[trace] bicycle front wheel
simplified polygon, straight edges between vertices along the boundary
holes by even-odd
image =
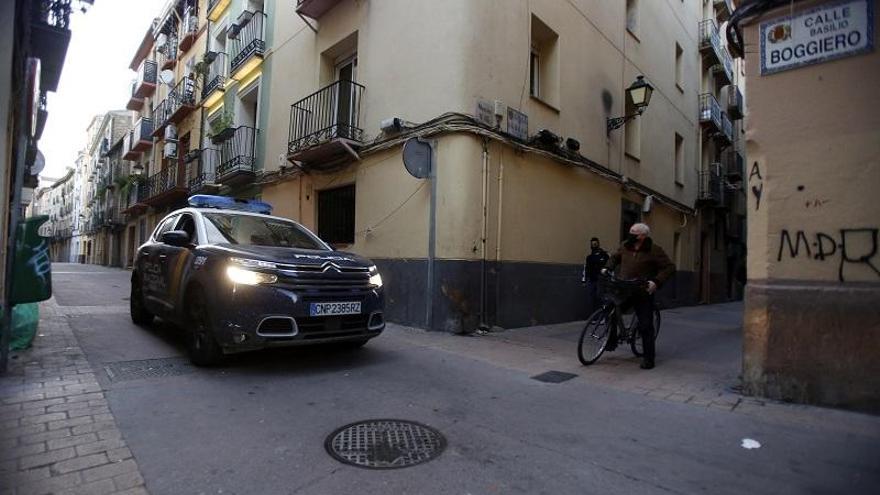
[[[636,357],[642,357],[644,353],[642,338],[637,326],[639,321],[634,321],[633,336],[631,343],[631,350]],[[659,310],[655,308],[654,311],[654,339],[656,343],[659,332],[661,322],[661,318]]]
[[[580,336],[578,347],[578,355],[580,362],[584,365],[589,365],[595,362],[599,358],[606,348],[611,332],[612,321],[611,314],[612,313],[600,308],[589,317]]]

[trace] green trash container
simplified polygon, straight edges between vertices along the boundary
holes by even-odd
[[[48,299],[52,296],[51,283],[51,262],[48,239],[40,236],[38,232],[39,227],[48,220],[48,216],[43,215],[25,219],[19,224],[17,229],[10,299],[11,305],[43,301]]]

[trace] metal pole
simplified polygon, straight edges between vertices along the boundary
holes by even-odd
[[[435,243],[436,233],[436,202],[437,188],[436,179],[437,175],[436,170],[436,145],[435,141],[425,140],[418,138],[420,142],[428,144],[431,148],[429,171],[430,192],[429,205],[428,257],[427,276],[426,311],[426,330],[433,330],[434,277]]]

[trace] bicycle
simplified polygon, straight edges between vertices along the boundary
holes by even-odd
[[[643,356],[643,344],[638,328],[638,319],[635,313],[630,307],[628,312],[623,307],[628,299],[637,291],[645,291],[646,281],[640,280],[621,280],[616,278],[612,272],[600,274],[598,281],[598,290],[600,298],[604,301],[603,306],[590,315],[580,336],[578,347],[578,357],[583,365],[590,365],[597,361],[605,350],[612,332],[616,330],[619,343],[629,343],[633,354],[637,357]],[[655,342],[660,330],[661,319],[659,309],[654,305],[654,336]]]

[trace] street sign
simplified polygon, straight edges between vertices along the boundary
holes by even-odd
[[[494,103],[486,100],[478,99],[477,101],[475,115],[479,121],[490,127],[496,127],[496,120]]]
[[[526,114],[509,107],[508,106],[507,119],[507,133],[520,140],[526,141],[528,138],[528,117]]]
[[[760,24],[761,68],[761,75],[766,75],[872,51],[874,47],[873,18],[874,0],[847,0],[827,3],[796,15],[777,18]]]
[[[406,170],[415,178],[424,179],[430,176],[432,165],[432,147],[428,141],[417,138],[410,138],[405,143],[403,149],[403,159]]]

